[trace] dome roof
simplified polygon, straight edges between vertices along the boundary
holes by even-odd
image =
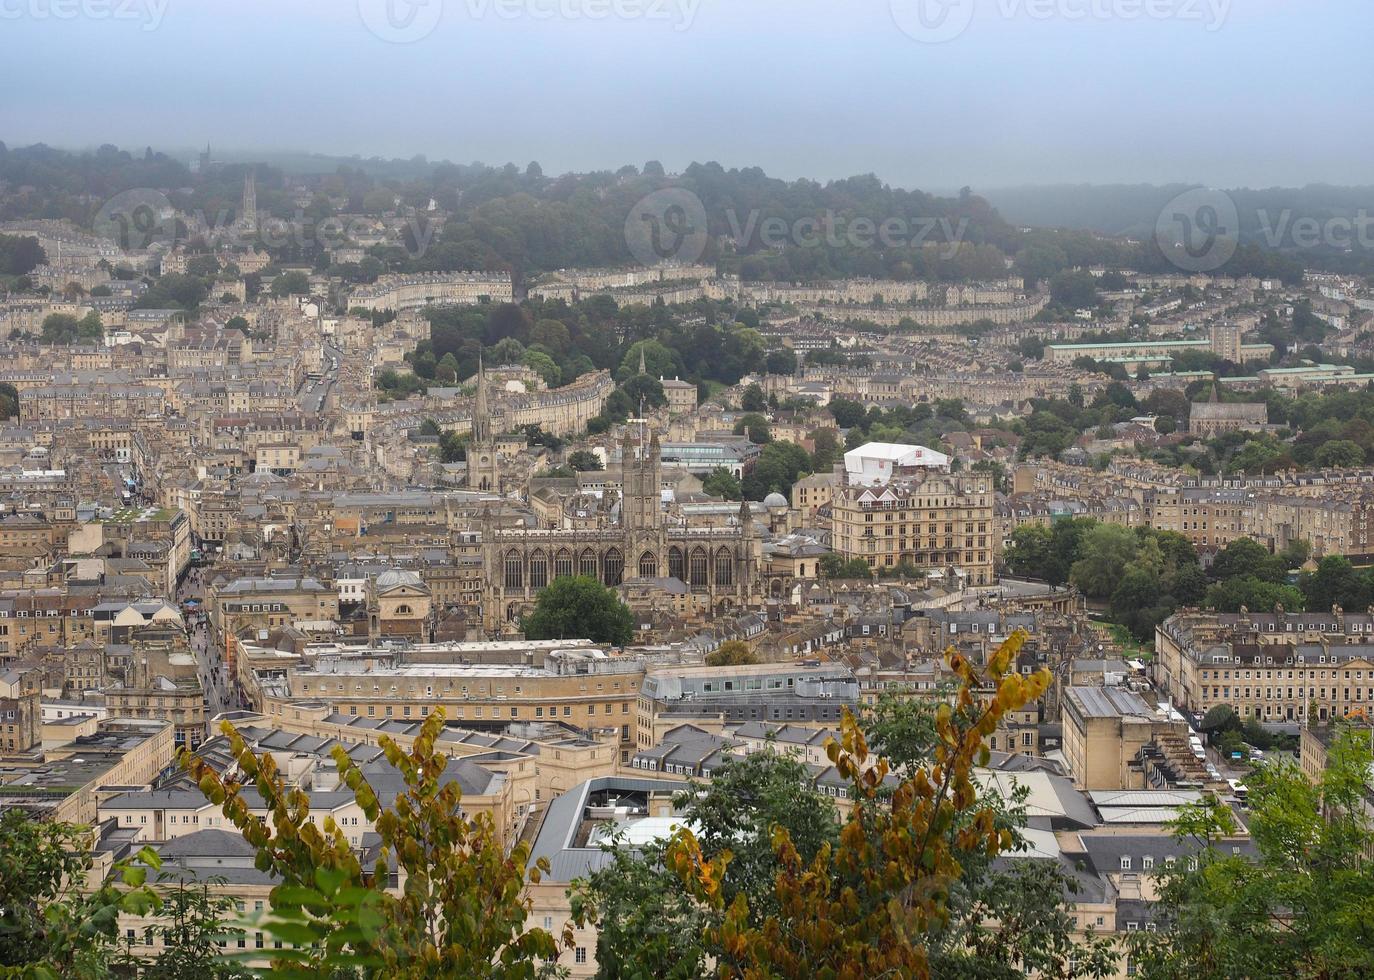
[[[767,494],[762,504],[769,509],[785,509],[789,506],[787,498],[777,491]]]
[[[377,589],[386,589],[399,586],[417,586],[422,585],[422,577],[414,571],[392,569],[383,572],[376,577],[375,584]]]

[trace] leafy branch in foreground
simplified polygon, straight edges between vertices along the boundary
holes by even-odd
[[[120,957],[118,930],[121,914],[154,918],[153,931],[170,928],[162,921],[179,908],[183,897],[178,889],[164,895],[169,877],[161,873],[161,859],[149,846],[116,862],[98,887],[88,887],[94,863],[92,853],[95,838],[89,827],[36,820],[17,808],[0,815],[0,979],[55,980],[59,977],[83,980],[107,977]],[[164,951],[164,957],[180,954],[174,946]],[[148,870],[154,870],[156,886],[148,883]],[[212,923],[206,931],[218,931]]]
[[[1368,731],[1335,733],[1327,751],[1326,768],[1314,782],[1293,762],[1276,761],[1257,766],[1247,778],[1250,838],[1254,853],[1234,852],[1238,825],[1230,809],[1218,800],[1183,808],[1172,830],[1195,851],[1194,860],[1179,863],[1159,875],[1158,933],[1131,934],[1128,945],[1139,976],[1146,979],[1185,976],[1211,980],[1242,976],[1257,980],[1350,978],[1374,975],[1374,824],[1368,802],[1371,755]]]
[[[385,735],[379,741],[388,762],[401,776],[404,787],[386,808],[360,769],[339,745],[332,752],[342,783],[350,789],[381,840],[375,866],[366,870],[331,815],[317,825],[310,819],[308,795],[297,788],[287,788],[270,755],[257,756],[230,723],[223,726],[233,757],[261,796],[270,819],[253,814],[238,781],[224,779],[202,759],[184,752],[181,762],[206,794],[257,849],[256,867],[281,879],[271,894],[271,910],[252,924],[290,946],[273,952],[272,976],[289,978],[328,977],[341,970],[376,976],[416,978],[524,978],[552,973],[561,945],[570,945],[570,934],[558,939],[543,929],[524,929],[530,906],[524,894],[530,846],[520,841],[507,854],[489,814],[465,815],[457,779],[444,779],[450,760],[434,747],[443,725],[443,713],[432,711],[408,753]],[[547,868],[542,862],[529,870],[528,880],[535,883]]]
[[[747,898],[737,894],[727,907],[723,885],[732,856],[727,850],[708,858],[690,830],[679,830],[665,857],[700,902],[725,912],[719,925],[710,928],[711,938],[724,950],[717,967],[721,977],[817,976],[849,980],[882,976],[929,977],[928,936],[949,924],[951,889],[963,875],[960,854],[996,855],[1014,846],[1012,829],[999,825],[993,808],[981,805],[972,775],[975,766],[985,764],[989,754],[984,742],[1005,714],[1042,695],[1051,680],[1047,670],[1022,678],[1011,667],[1026,635],[1019,630],[999,647],[982,673],[963,655],[950,649],[945,657],[961,683],[954,704],[941,704],[936,713],[934,754],[930,764],[914,768],[889,794],[881,791],[890,769],[886,759],[872,759],[859,722],[847,712],[841,724],[841,740],[827,747],[831,760],[852,785],[853,807],[836,844],[825,843],[809,862],[803,859],[786,828],[775,827],[772,843],[778,866],[772,887],[778,913],[760,924],[752,920]]]

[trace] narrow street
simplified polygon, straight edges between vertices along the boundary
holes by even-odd
[[[187,623],[189,642],[196,659],[199,679],[205,696],[207,721],[226,711],[237,707],[237,693],[232,679],[228,676],[224,660],[224,651],[211,641],[208,622],[208,612],[204,605],[204,569],[191,568],[178,589],[177,599],[179,603],[195,602],[195,606],[183,613]]]

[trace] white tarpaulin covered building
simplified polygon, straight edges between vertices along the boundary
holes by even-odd
[[[869,442],[844,454],[846,473],[850,484],[868,486],[881,485],[904,473],[924,469],[938,469],[947,470],[950,464],[949,456],[922,446]]]

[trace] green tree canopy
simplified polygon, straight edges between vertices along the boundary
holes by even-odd
[[[522,628],[528,638],[537,640],[586,638],[596,643],[624,645],[633,637],[633,621],[630,611],[613,589],[603,586],[594,578],[583,576],[571,577],[558,577],[539,593],[534,611],[522,621]]]
[[[603,469],[602,460],[594,453],[587,450],[576,450],[568,456],[568,464],[571,469],[578,472],[591,471],[599,471]]]
[[[718,467],[713,470],[703,479],[702,488],[704,493],[730,500],[740,500],[742,495],[740,480],[732,472],[722,467]]]

